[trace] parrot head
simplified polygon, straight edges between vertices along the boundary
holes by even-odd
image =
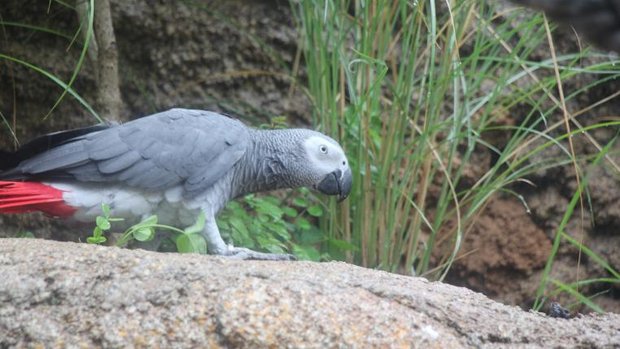
[[[352,173],[344,151],[336,141],[322,134],[318,133],[306,138],[303,143],[303,147],[308,163],[309,171],[312,175],[310,177],[310,186],[314,189],[328,195],[338,195],[338,201],[343,201],[349,195],[352,185]]]

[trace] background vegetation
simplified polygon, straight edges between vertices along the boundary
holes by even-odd
[[[330,254],[362,265],[443,279],[459,252],[461,242],[491,198],[499,193],[517,196],[527,211],[527,203],[514,188],[518,182],[529,183],[528,176],[544,168],[572,164],[579,185],[555,235],[554,244],[539,289],[537,307],[549,280],[549,273],[560,242],[573,244],[589,255],[589,250],[565,230],[567,220],[580,210],[588,210],[586,186],[590,167],[607,160],[617,175],[617,165],[607,154],[616,137],[601,145],[589,138],[599,152],[588,156],[574,152],[572,137],[599,128],[617,129],[617,122],[590,123],[586,128],[567,109],[566,104],[591,87],[618,76],[614,61],[607,59],[584,62],[583,58],[596,56],[586,51],[537,62],[527,60],[540,45],[548,45],[554,50],[549,24],[542,15],[522,16],[521,10],[510,9],[502,13],[506,20],[496,24],[497,6],[483,1],[436,2],[384,1],[371,2],[355,1],[336,3],[317,1],[300,1],[296,13],[303,40],[309,88],[315,107],[315,121],[343,141],[351,162],[357,170],[351,197],[342,208],[330,206],[329,216],[321,220],[321,228],[333,238],[351,241],[355,248],[345,253],[325,245]],[[470,182],[464,181],[464,174],[476,159],[476,152],[492,152],[494,160],[489,169]],[[590,84],[564,95],[562,87],[564,82],[580,74],[597,75]],[[541,161],[540,155],[551,147],[560,149],[559,156]],[[578,296],[576,288],[552,279],[561,289]],[[592,256],[604,265],[615,283],[619,274],[603,261]],[[437,254],[437,245],[448,240],[450,247]],[[498,141],[498,131],[507,138]]]

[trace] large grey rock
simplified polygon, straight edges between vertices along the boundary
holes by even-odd
[[[569,320],[557,319],[500,304],[467,289],[362,268],[342,263],[232,261],[209,256],[170,254],[31,239],[0,239],[0,347],[231,347],[254,348],[270,347],[317,348],[342,347],[411,347],[434,348],[483,347],[620,347],[620,315],[612,314],[583,316]]]

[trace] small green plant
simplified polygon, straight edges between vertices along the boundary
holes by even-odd
[[[116,243],[117,246],[125,246],[131,241],[147,242],[155,239],[156,229],[161,229],[168,230],[172,234],[171,239],[174,243],[178,252],[183,253],[194,253],[207,254],[207,245],[205,240],[201,233],[205,225],[205,214],[201,213],[194,224],[182,230],[171,226],[158,224],[158,217],[153,215],[130,227],[123,232],[120,239]],[[104,243],[108,240],[104,235],[105,232],[111,231],[112,223],[122,221],[125,219],[111,217],[110,208],[107,204],[101,204],[102,215],[96,217],[96,225],[91,236],[87,238],[87,242],[93,244],[100,244]]]
[[[21,231],[17,233],[16,238],[36,238],[34,234],[32,232],[28,231]]]
[[[328,254],[319,252],[320,244],[327,243],[343,246],[343,251],[353,246],[343,241],[330,241],[317,227],[313,221],[325,215],[325,208],[317,198],[313,197],[308,189],[300,189],[293,197],[284,199],[273,196],[261,196],[253,194],[245,196],[242,200],[230,202],[218,218],[218,222],[223,238],[231,241],[236,245],[278,253],[292,252],[300,259],[319,261],[332,258]]]
[[[183,253],[192,253],[207,254],[207,245],[205,240],[201,233],[205,225],[205,217],[204,213],[199,213],[196,223],[182,230],[178,228],[166,225],[158,224],[158,217],[153,215],[134,225],[127,229],[117,243],[118,246],[123,246],[133,240],[144,242],[153,240],[156,233],[156,229],[161,229],[166,230],[171,233],[171,240],[174,244],[178,252]]]
[[[235,245],[277,253],[291,252],[301,259],[317,261],[331,259],[328,254],[319,252],[320,244],[327,244],[342,251],[350,251],[354,249],[353,245],[341,240],[327,238],[312,221],[325,215],[325,209],[318,199],[313,196],[308,189],[300,189],[299,195],[284,199],[273,196],[259,196],[251,194],[238,201],[231,201],[218,219],[218,225],[225,240],[231,241]],[[207,244],[201,233],[205,226],[206,220],[204,213],[200,213],[195,224],[183,229],[160,224],[156,215],[151,216],[125,230],[117,242],[116,246],[125,246],[132,241],[146,242],[154,239],[157,229],[166,230],[171,236],[163,241],[164,246],[174,246],[170,249],[183,253],[207,254]],[[87,238],[87,242],[93,244],[104,244],[107,240],[105,234],[112,231],[113,224],[125,219],[112,217],[108,205],[102,204],[102,214],[95,219],[96,225],[91,236]]]
[[[124,244],[130,240],[134,240],[144,242],[153,240],[155,235],[155,231],[154,227],[157,223],[158,219],[156,215],[152,215],[127,229],[122,235],[122,237],[117,244]]]
[[[178,252],[185,253],[194,253],[207,254],[207,245],[205,240],[201,233],[205,225],[205,215],[201,212],[199,215],[195,224],[186,228],[182,231],[176,231],[173,240],[177,248]]]
[[[259,128],[268,129],[280,129],[287,128],[289,127],[288,123],[287,118],[288,117],[280,115],[278,116],[274,116],[270,118],[270,122],[268,123],[261,124],[260,123]]]
[[[91,236],[86,239],[89,244],[104,244],[107,240],[103,233],[111,229],[111,223],[124,220],[121,218],[112,218],[110,215],[110,207],[106,204],[102,204],[101,207],[102,211],[102,215],[96,217],[96,225]]]

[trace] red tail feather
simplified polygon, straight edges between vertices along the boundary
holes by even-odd
[[[53,216],[64,217],[70,216],[74,214],[76,210],[72,207],[65,204],[62,191],[45,184],[33,182],[0,181],[0,214],[21,213],[40,211]]]

